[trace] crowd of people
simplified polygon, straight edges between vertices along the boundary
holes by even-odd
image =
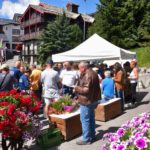
[[[16,62],[14,67],[10,68],[7,64],[3,64],[0,68],[0,91],[10,91],[11,89],[15,89],[19,91],[29,92],[33,92],[37,96],[39,100],[43,99],[45,104],[44,107],[44,113],[45,117],[47,117],[50,104],[54,101],[57,101],[62,96],[67,94],[71,96],[72,98],[79,99],[80,105],[80,116],[82,127],[82,131],[83,139],[76,144],[82,145],[91,143],[95,137],[95,123],[94,110],[98,103],[104,103],[114,98],[115,97],[119,97],[121,100],[121,107],[123,111],[124,105],[126,101],[130,101],[133,106],[136,102],[136,90],[138,78],[138,72],[136,59],[130,62],[126,62],[123,66],[121,64],[117,63],[109,67],[105,64],[90,64],[86,62],[75,63],[69,62],[60,63],[54,64],[52,60],[49,60],[43,67],[38,69],[36,65],[26,66],[26,67],[19,61]]]

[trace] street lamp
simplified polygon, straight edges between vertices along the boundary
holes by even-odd
[[[86,38],[86,24],[85,19],[83,19],[84,23],[83,30],[83,40],[87,39]],[[84,13],[86,18],[86,0],[84,0],[84,2],[85,12]]]

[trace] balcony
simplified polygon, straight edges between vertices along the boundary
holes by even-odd
[[[40,32],[35,32],[30,34],[26,34],[21,37],[21,41],[35,40],[36,40],[40,39],[40,37],[42,33],[42,31],[38,31]]]
[[[12,36],[12,41],[15,42],[20,42],[20,36]]]
[[[36,17],[38,18],[34,18],[27,21],[22,22],[21,25],[21,26],[25,27],[31,25],[44,22],[44,18],[40,17]]]

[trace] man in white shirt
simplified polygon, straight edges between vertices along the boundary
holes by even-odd
[[[74,96],[73,91],[73,87],[75,86],[78,79],[78,76],[77,71],[72,70],[71,65],[71,63],[69,62],[65,62],[66,68],[66,69],[61,72],[60,77],[60,78],[62,82],[62,93],[63,95],[67,94],[71,96],[72,97]]]

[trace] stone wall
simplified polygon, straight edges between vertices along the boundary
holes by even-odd
[[[145,73],[147,74],[139,74],[139,85],[141,88],[145,88],[150,87],[150,73]]]

